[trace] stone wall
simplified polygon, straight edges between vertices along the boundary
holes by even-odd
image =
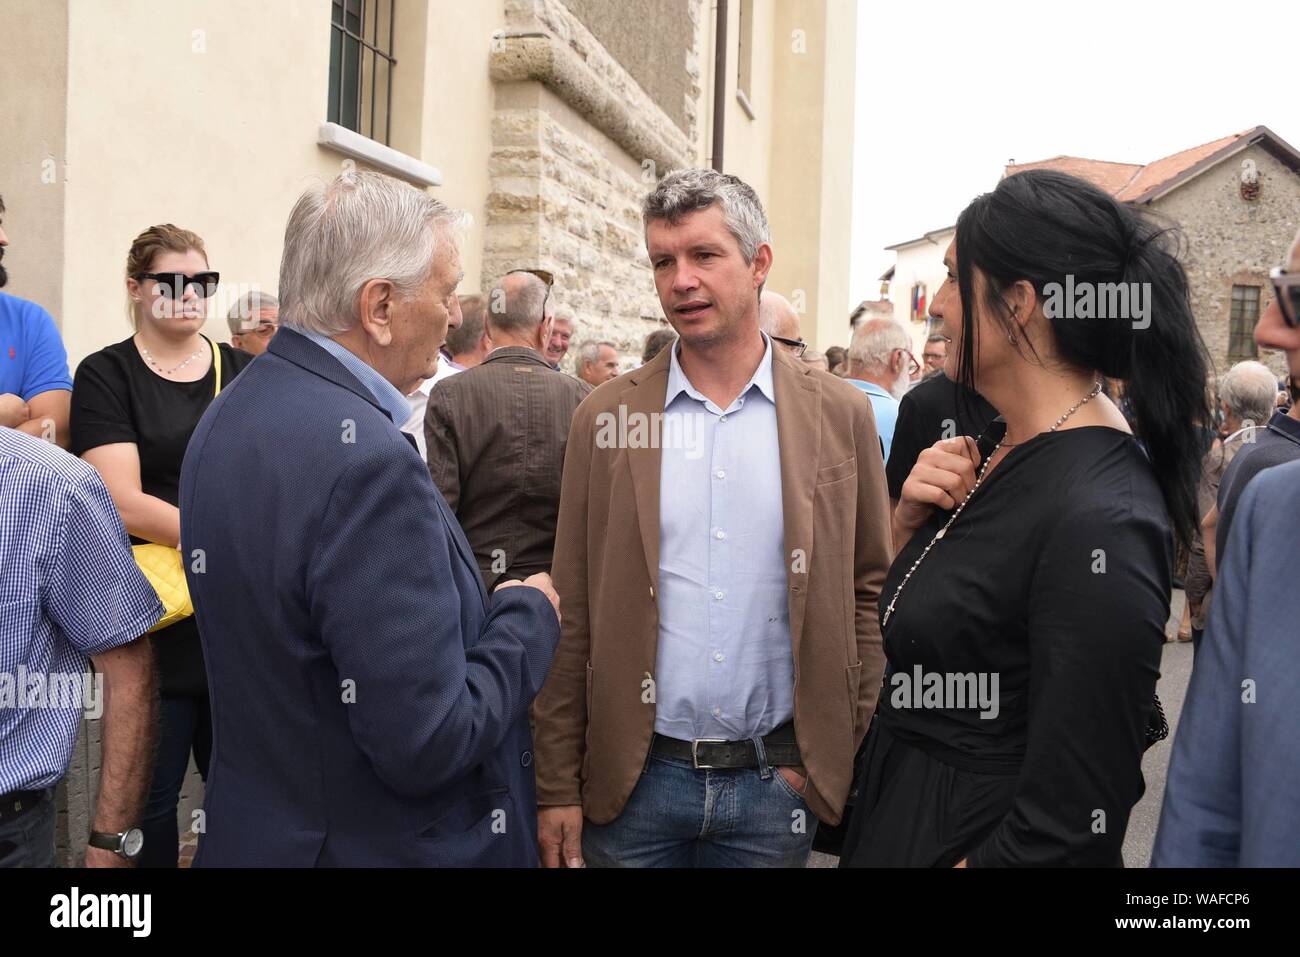
[[[1267,274],[1272,267],[1280,265],[1300,225],[1300,177],[1257,144],[1228,159],[1151,204],[1154,210],[1180,224],[1188,241],[1184,263],[1188,271],[1194,314],[1214,365],[1214,372],[1220,375],[1230,367],[1229,346],[1231,293],[1233,284],[1251,284],[1261,286],[1261,307],[1273,297]],[[1259,197],[1251,202],[1243,199],[1239,188],[1243,160],[1253,160],[1259,173]],[[1276,352],[1261,354],[1260,359],[1281,376],[1285,373],[1285,357]]]
[[[590,338],[614,341],[627,364],[640,355],[645,335],[663,319],[644,249],[639,203],[659,177],[671,169],[689,165],[698,145],[695,106],[700,90],[699,54],[703,43],[703,0],[686,2],[692,37],[690,50],[681,52],[685,94],[679,121],[672,119],[572,12],[557,0],[505,0],[507,31],[492,53],[491,74],[496,83],[483,261],[483,284],[486,288],[507,269],[534,266],[556,273],[555,300],[577,320],[572,347]],[[565,365],[572,366],[572,348]]]
[[[694,5],[693,0],[638,0],[634,3],[605,0],[564,0],[566,6],[679,127],[685,130],[689,124],[687,117],[690,77],[685,69],[666,70],[664,64],[684,64],[684,58],[692,55],[694,40],[690,10]]]

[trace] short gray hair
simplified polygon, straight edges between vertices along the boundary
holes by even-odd
[[[244,294],[231,306],[227,316],[228,324],[232,335],[240,335],[256,327],[262,310],[279,309],[279,301],[277,297],[268,293],[253,291]]]
[[[548,290],[546,283],[538,277],[526,272],[514,272],[502,277],[489,292],[487,322],[489,329],[518,334],[531,334],[545,319],[543,312]]]
[[[907,330],[894,320],[882,318],[874,318],[862,323],[854,332],[847,354],[849,362],[860,364],[875,370],[882,370],[888,367],[892,353],[897,349],[910,350],[911,338]]]
[[[428,280],[441,241],[456,241],[456,233],[468,225],[468,216],[400,180],[372,171],[350,171],[307,190],[295,204],[286,227],[278,288],[283,302],[280,324],[329,336],[342,334],[356,325],[357,296],[366,282],[376,278],[390,280],[402,297],[409,297]]]
[[[725,224],[736,240],[746,262],[752,262],[761,244],[770,242],[769,226],[761,202],[753,189],[737,177],[708,169],[682,169],[668,173],[645,198],[642,209],[643,226],[647,227],[652,220],[664,220],[675,225],[687,214],[706,209],[716,204],[721,207]]]
[[[585,341],[577,348],[577,366],[579,370],[586,365],[593,364],[599,361],[600,351],[603,347],[609,347],[617,352],[617,347],[612,342],[604,341]]]
[[[1231,414],[1242,421],[1261,426],[1269,420],[1274,410],[1278,388],[1276,378],[1266,366],[1257,361],[1243,361],[1232,366],[1224,376],[1219,386],[1220,398]]]

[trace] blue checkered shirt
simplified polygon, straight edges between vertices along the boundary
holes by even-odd
[[[86,692],[88,658],[128,643],[146,632],[163,614],[162,604],[134,562],[125,529],[104,484],[93,467],[46,442],[0,426],[0,794],[54,786],[65,773],[74,747]]]

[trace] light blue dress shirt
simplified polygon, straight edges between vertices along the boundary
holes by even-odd
[[[410,404],[405,396],[374,369],[354,354],[332,339],[314,332],[299,328],[293,330],[319,345],[336,358],[372,395],[383,410],[387,412],[396,427],[400,428],[410,418],[411,412]]]
[[[725,411],[693,387],[679,365],[676,346],[671,354],[661,446],[659,594],[659,637],[656,667],[656,732],[679,739],[712,738],[739,740],[765,735],[793,717],[794,667],[788,613],[782,489],[770,339],[763,358],[750,381]]]
[[[855,379],[845,380],[866,393],[871,401],[877,430],[882,446],[883,457],[887,462],[892,443],[892,438],[901,402],[892,396],[888,391],[873,383]]]

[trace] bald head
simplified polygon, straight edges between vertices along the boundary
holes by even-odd
[[[551,331],[554,303],[547,297],[548,287],[540,278],[529,273],[509,273],[500,279],[489,293],[487,315],[488,333],[495,347],[522,346],[544,353]]]
[[[760,295],[759,312],[759,328],[768,335],[793,340],[801,339],[801,333],[799,317],[789,302],[782,295],[765,289]],[[795,351],[790,347],[777,343],[788,351]]]

